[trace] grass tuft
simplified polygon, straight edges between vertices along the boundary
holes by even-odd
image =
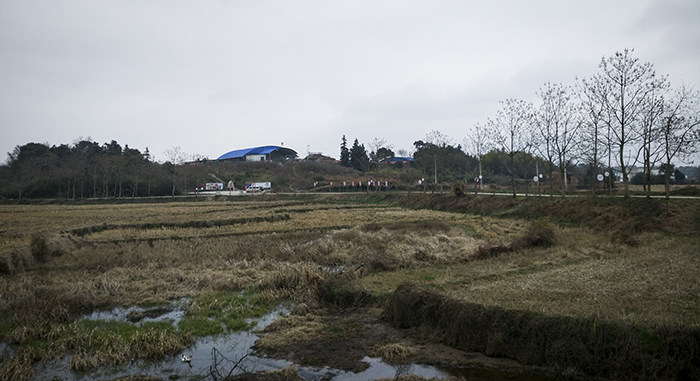
[[[518,242],[513,246],[534,247],[545,247],[553,245],[556,241],[556,228],[552,222],[546,217],[541,217],[534,221],[530,222],[523,234],[516,242]]]
[[[415,353],[416,352],[415,348],[398,343],[387,344],[378,346],[371,349],[371,355],[374,357],[381,357],[385,361],[391,364],[402,364],[408,362]]]

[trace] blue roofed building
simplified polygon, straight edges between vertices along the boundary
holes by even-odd
[[[218,157],[216,160],[221,161],[227,160],[236,161],[250,161],[254,162],[267,161],[274,161],[278,162],[292,160],[294,160],[298,157],[297,152],[289,148],[278,146],[261,146],[250,148],[240,149],[228,152]]]

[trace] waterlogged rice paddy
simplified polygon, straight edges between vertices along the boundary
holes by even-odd
[[[331,336],[337,343],[352,339],[362,324],[338,325],[328,318],[329,309],[355,308],[343,296],[346,289],[361,290],[379,305],[401,282],[411,281],[454,298],[512,309],[524,309],[556,315],[593,317],[636,324],[698,326],[700,321],[698,237],[671,237],[650,233],[641,237],[642,244],[635,247],[613,242],[609,237],[582,227],[553,226],[553,245],[512,248],[528,234],[529,221],[506,219],[366,203],[360,199],[323,197],[282,199],[253,197],[238,199],[213,199],[184,202],[77,205],[0,205],[0,379],[51,378],[53,366],[59,379],[99,373],[104,380],[138,374],[166,378],[170,376],[216,379],[216,374],[201,373],[216,362],[212,347],[232,347],[231,335],[250,335],[258,321],[282,305],[290,307],[291,315],[272,325],[274,333],[264,333],[261,350],[275,354],[275,347],[306,336],[309,345]],[[380,342],[358,341],[372,357],[358,356],[343,370],[340,363],[334,377],[340,379],[372,367],[406,372],[401,360],[389,365],[377,359],[395,353],[411,353],[409,364],[426,359],[405,340],[389,334]],[[281,362],[265,367],[247,363],[247,369],[264,370],[295,366],[289,373],[312,379],[321,365],[296,362],[281,356]],[[181,372],[180,356],[199,347],[195,360],[202,366],[194,373]],[[230,357],[248,356],[262,365],[264,356],[247,351]],[[438,371],[425,376],[447,377]],[[298,335],[314,331],[316,336]]]

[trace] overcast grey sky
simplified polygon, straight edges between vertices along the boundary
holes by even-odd
[[[498,110],[500,100],[511,97],[535,101],[535,91],[546,81],[574,84],[576,78],[593,76],[602,57],[632,47],[637,57],[654,64],[658,74],[667,74],[675,88],[682,83],[700,87],[700,0],[517,0],[443,1],[317,0],[122,1],[0,0],[0,151],[2,163],[15,146],[33,142],[62,144],[89,137],[100,144],[113,139],[143,151],[147,146],[158,161],[166,159],[164,151],[177,145],[186,153],[215,158],[230,150],[261,145],[283,145],[296,150],[302,158],[309,150],[338,158],[342,134],[367,145],[375,138],[386,140],[395,149],[411,150],[414,143],[435,129],[460,144],[477,122],[483,123]]]

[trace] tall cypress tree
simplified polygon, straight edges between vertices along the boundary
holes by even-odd
[[[340,148],[340,161],[341,165],[348,167],[350,166],[350,152],[347,147],[347,141],[345,135],[343,135],[342,140],[342,142]]]
[[[350,152],[350,166],[355,169],[361,171],[366,171],[369,167],[369,159],[366,152],[364,145],[360,145],[356,138]]]

